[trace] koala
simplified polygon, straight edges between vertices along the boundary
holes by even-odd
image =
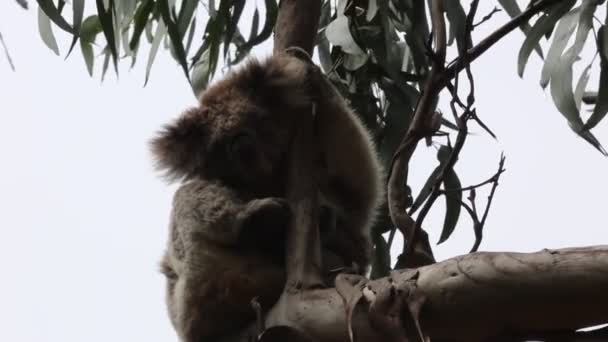
[[[284,249],[287,226],[291,217],[288,203],[280,198],[250,199],[217,182],[202,180],[193,180],[180,187],[174,197],[170,228],[169,245],[161,262],[161,270],[167,278],[166,298],[170,319],[181,340],[185,342],[214,341],[225,334],[237,331],[256,319],[250,303],[255,297],[266,312],[278,299],[285,284]]]
[[[277,54],[261,62],[254,59],[211,86],[200,97],[199,105],[186,111],[161,131],[151,144],[158,168],[164,170],[168,179],[184,183],[175,194],[171,220],[169,245],[160,266],[167,279],[167,303],[172,322],[184,342],[203,341],[236,329],[251,321],[250,299],[258,296],[263,308],[271,306],[281,293],[285,281],[284,258],[285,238],[291,215],[285,201],[290,142],[297,129],[297,115],[310,115],[312,108],[316,110],[315,125],[324,164],[319,190],[321,202],[332,214],[328,230],[322,244],[347,265],[355,264],[361,271],[369,265],[371,246],[370,230],[377,209],[383,198],[383,172],[370,135],[336,90],[314,65],[289,54]]]

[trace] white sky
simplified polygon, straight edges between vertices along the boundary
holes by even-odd
[[[164,50],[155,61],[149,86],[143,88],[145,54],[141,55],[135,70],[128,72],[124,67],[119,81],[112,75],[101,85],[98,74],[91,80],[77,49],[67,61],[48,50],[38,36],[35,9],[25,12],[11,0],[0,2],[0,27],[18,70],[12,73],[4,56],[0,57],[0,182],[0,268],[5,273],[0,283],[0,340],[20,342],[176,341],[164,308],[163,278],[157,273],[157,262],[165,245],[173,186],[166,186],[152,170],[146,143],[158,128],[196,101],[180,70]],[[505,39],[474,65],[478,113],[500,138],[497,143],[475,127],[456,168],[464,186],[484,180],[495,172],[501,150],[507,155],[507,172],[503,176],[488,219],[481,250],[535,251],[540,249],[608,243],[605,220],[608,161],[572,132],[538,84],[540,61],[533,55],[524,81],[516,76],[516,56],[523,36],[518,32]],[[434,249],[439,260],[467,252],[473,242],[470,222],[464,219],[451,240]],[[436,163],[434,151],[422,146],[415,157],[411,179],[416,192]],[[442,205],[433,210],[425,225],[436,242],[443,219]],[[593,132],[608,146],[608,127],[604,122]],[[479,29],[481,35],[506,18],[506,14],[498,14],[494,22]],[[64,55],[69,43],[69,39],[58,39]],[[486,13],[493,4],[484,2],[480,13]],[[442,109],[447,115],[450,109],[443,103]]]

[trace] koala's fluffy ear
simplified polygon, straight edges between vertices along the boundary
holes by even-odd
[[[251,59],[243,69],[234,76],[234,81],[242,87],[246,89],[252,89],[256,91],[257,95],[281,104],[296,107],[306,106],[310,104],[309,86],[310,70],[310,65],[300,59],[287,54],[276,54],[261,62]]]
[[[208,136],[206,121],[201,114],[200,109],[190,109],[173,122],[165,126],[163,130],[150,142],[151,150],[156,162],[155,165],[158,170],[165,171],[165,176],[169,181],[173,181],[195,177],[202,172],[203,164],[203,158]]]

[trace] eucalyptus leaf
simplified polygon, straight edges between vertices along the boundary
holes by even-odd
[[[171,12],[171,8],[169,4],[168,0],[158,0],[157,4],[158,4],[161,14],[163,21],[166,26],[168,35],[171,41],[171,45],[172,49],[175,53],[175,56],[178,62],[181,66],[184,73],[188,81],[190,82],[190,74],[189,76],[187,57],[178,25],[178,23],[172,19]]]
[[[84,12],[84,0],[72,0],[73,16],[73,26],[74,32],[72,42],[67,55],[69,56],[79,38],[81,26],[83,18]]]
[[[415,199],[410,209],[412,213],[418,210],[426,200],[432,192],[433,186],[440,174],[442,166],[441,165],[437,166],[429,176],[425,182],[418,195]]]
[[[593,111],[591,115],[585,124],[585,129],[589,130],[593,128],[605,117],[608,112],[608,58],[600,58],[600,65],[601,69],[600,74],[597,94]],[[598,50],[603,51],[607,49],[606,45],[607,43],[606,36],[608,36],[608,32],[605,25],[599,28],[597,46],[598,44]],[[608,16],[606,20],[608,23]]]
[[[134,16],[134,25],[132,38],[130,39],[129,46],[131,50],[136,50],[139,45],[139,41],[142,33],[146,27],[149,22],[148,21],[150,14],[154,8],[154,1],[150,0],[143,0],[138,7]]]
[[[87,43],[94,43],[97,35],[102,32],[102,28],[99,19],[97,15],[91,15],[84,20],[81,27],[80,32],[80,41]]]
[[[334,45],[340,46],[345,53],[353,54],[354,55],[365,54],[355,41],[350,31],[349,24],[349,19],[345,16],[339,16],[328,25],[325,31],[325,34],[329,42]]]
[[[167,32],[167,27],[163,21],[159,21],[150,50],[147,63],[145,77],[145,81],[144,85],[146,85],[149,79],[150,71],[159,48],[162,41]]]
[[[80,44],[81,52],[87,68],[88,73],[92,78],[93,74],[94,62],[94,57],[93,44],[89,42],[85,41],[81,39]]]
[[[182,3],[177,21],[180,37],[184,37],[186,32],[192,21],[198,5],[199,0],[183,0]]]
[[[62,17],[58,8],[54,4],[52,0],[37,0],[39,5],[39,9],[43,11],[49,19],[59,27],[68,33],[75,34],[73,27]]]
[[[450,169],[446,171],[444,182],[444,189],[455,189],[445,194],[446,204],[446,210],[443,227],[438,243],[439,244],[443,243],[450,237],[454,230],[459,219],[461,208],[462,196],[461,183],[457,175],[453,169]]]
[[[198,62],[194,65],[192,73],[192,88],[195,96],[198,96],[207,86],[210,80],[212,73],[211,67],[210,52],[209,50],[205,50],[201,56]]]
[[[51,23],[50,19],[44,12],[40,6],[38,9],[38,27],[41,38],[47,47],[53,51],[57,55],[59,55],[59,49],[54,35],[52,30]]]
[[[368,3],[368,5],[366,13],[366,19],[368,22],[372,20],[375,16],[378,11],[378,7],[377,0],[369,0]]]
[[[563,16],[557,25],[551,46],[550,47],[544,64],[541,73],[541,79],[540,83],[543,88],[547,86],[555,70],[558,68],[560,61],[566,61],[561,59],[562,53],[566,46],[578,23],[578,20],[580,16],[580,6]]]
[[[574,91],[574,99],[576,106],[580,113],[583,96],[584,96],[586,87],[590,77],[590,71],[593,64],[589,64],[583,71],[580,76]]]
[[[459,50],[467,48],[465,42],[466,36],[466,14],[460,2],[461,1],[444,1],[446,14],[450,24],[449,28],[451,37],[455,37]]]
[[[518,16],[522,13],[520,8],[516,0],[498,0],[499,3],[511,18],[514,18]],[[527,22],[523,22],[519,27],[524,34],[528,37],[531,30],[531,25]],[[537,54],[543,59],[543,53],[540,45],[536,44],[533,47]],[[559,4],[554,7],[560,6]]]
[[[551,7],[547,15],[545,15],[538,19],[534,25],[529,31],[519,51],[518,58],[518,75],[522,78],[528,60],[531,53],[539,44],[540,39],[548,33],[552,31],[557,22],[563,15],[569,11],[572,6],[576,3],[576,0],[567,0]]]
[[[245,1],[235,1],[234,3],[233,12],[231,17],[228,21],[226,30],[224,38],[224,57],[226,57],[228,53],[231,41],[232,41],[234,34],[237,29],[238,23],[242,14],[245,5]]]
[[[109,0],[105,5],[103,0],[96,0],[98,15],[109,50],[116,70],[117,70],[118,53],[116,41],[115,37],[114,22],[114,0]]]

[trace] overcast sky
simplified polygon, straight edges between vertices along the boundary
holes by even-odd
[[[146,143],[158,128],[196,102],[180,70],[165,50],[160,52],[147,87],[143,87],[146,54],[142,54],[135,69],[129,72],[125,62],[118,81],[113,74],[101,85],[98,64],[95,78],[90,78],[77,48],[67,61],[49,51],[38,37],[35,8],[24,12],[12,0],[0,2],[0,31],[4,35],[17,69],[12,72],[4,56],[0,54],[0,268],[3,274],[0,284],[0,341],[30,342],[177,341],[164,307],[164,284],[156,265],[165,246],[171,197],[175,186],[166,185],[152,169]],[[496,142],[475,126],[456,167],[464,185],[480,182],[495,173],[501,150],[507,155],[506,172],[502,177],[487,224],[481,250],[535,251],[540,249],[608,243],[605,215],[608,189],[608,160],[572,133],[547,94],[538,85],[540,60],[533,55],[524,80],[516,76],[516,56],[523,37],[518,31],[502,41],[474,65],[478,113],[500,138]],[[467,252],[473,242],[470,222],[463,219],[452,239],[434,250],[439,260]],[[411,174],[413,190],[417,191],[436,164],[434,149],[421,146],[414,159]],[[443,220],[443,206],[439,204],[424,224],[435,242]],[[501,13],[477,31],[478,37],[508,18]],[[608,125],[603,121],[594,132],[603,143],[608,146]],[[70,40],[65,37],[59,41],[64,56]],[[480,12],[485,14],[494,3],[485,1]],[[450,113],[444,101],[441,110]],[[593,75],[591,84],[597,83],[597,75]]]

